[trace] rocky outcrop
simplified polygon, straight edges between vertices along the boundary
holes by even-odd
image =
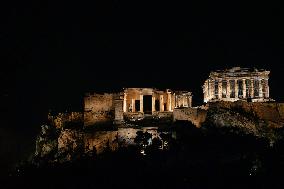
[[[284,103],[268,102],[264,103],[260,102],[248,102],[244,101],[230,102],[221,101],[219,102],[213,103],[209,103],[208,107],[212,110],[221,109],[228,110],[240,113],[249,117],[263,121],[267,123],[269,127],[274,128],[282,128],[284,124]]]
[[[84,116],[82,112],[67,112],[65,113],[61,113],[55,114],[49,113],[48,116],[49,123],[53,126],[57,128],[65,128],[72,127],[72,125],[76,125],[74,126],[78,127],[83,125],[84,118],[82,117]]]
[[[84,150],[84,143],[83,136],[82,132],[79,131],[74,129],[64,129],[60,130],[55,128],[54,126],[47,125],[43,125],[42,124],[40,133],[38,136],[36,140],[36,150],[34,156],[34,160],[37,161],[48,159],[48,161],[69,161],[72,159],[76,158],[76,156],[79,156],[83,154]]]
[[[57,156],[61,158],[60,159],[64,161],[65,159],[69,161],[72,158],[77,158],[74,156],[80,156],[84,151],[84,143],[83,134],[79,131],[70,129],[66,129],[61,131],[59,136],[58,139],[58,147]]]
[[[42,125],[41,127],[41,131],[36,140],[36,149],[35,156],[41,158],[54,156],[57,152],[57,148],[58,144],[57,139],[58,135],[55,128],[51,126],[47,125]]]
[[[210,103],[208,107],[206,119],[204,123],[203,122],[203,127],[208,128],[212,127],[219,128],[225,128],[234,131],[242,132],[246,134],[251,134],[257,137],[263,137],[268,139],[272,142],[278,139],[282,138],[282,128],[284,124],[283,109],[283,104],[277,103],[252,103],[241,101],[237,102],[220,102]]]

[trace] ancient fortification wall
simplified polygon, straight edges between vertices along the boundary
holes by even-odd
[[[85,134],[84,137],[84,142],[86,151],[93,150],[95,150],[97,154],[99,154],[103,152],[106,148],[110,148],[108,149],[114,151],[118,148],[117,138],[118,132],[116,131],[97,131],[97,132]]]
[[[206,110],[201,108],[183,108],[179,109],[174,109],[173,113],[173,117],[174,121],[189,121],[193,123],[196,127],[200,127],[203,122],[205,121],[206,117]]]
[[[174,121],[180,120],[187,121],[191,122],[198,127],[200,127],[202,123],[206,120],[207,114],[207,110],[212,110],[217,113],[219,109],[220,110],[233,112],[240,113],[251,118],[255,117],[258,121],[259,120],[266,122],[269,126],[274,128],[279,127],[283,127],[284,123],[284,103],[268,102],[254,102],[238,101],[234,102],[224,101],[215,102],[209,103],[204,107],[192,108],[174,109],[173,115],[174,117]]]
[[[96,124],[112,122],[114,119],[114,94],[110,94],[106,93],[102,94],[96,94],[88,95],[84,98],[85,107],[84,116],[84,126],[88,126]]]

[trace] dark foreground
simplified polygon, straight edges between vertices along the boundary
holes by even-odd
[[[146,155],[140,153],[141,149],[137,147],[122,148],[116,152],[107,151],[101,155],[81,155],[70,162],[66,163],[47,163],[43,160],[38,165],[27,163],[22,165],[9,173],[9,176],[3,177],[1,183],[1,188],[119,188],[123,187],[140,188],[252,188],[284,188],[284,146],[281,141],[275,144],[271,147],[268,141],[251,136],[232,133],[226,133],[217,131],[203,132],[202,130],[191,127],[182,127],[177,129],[177,139],[170,139],[168,148],[163,150],[154,145],[149,146],[145,151]]]

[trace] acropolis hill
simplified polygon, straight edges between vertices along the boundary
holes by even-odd
[[[209,74],[209,78],[205,80],[203,87],[204,99],[204,104],[196,107],[192,107],[192,92],[184,90],[179,90],[147,88],[125,88],[115,93],[86,93],[84,99],[84,112],[70,112],[54,114],[49,113],[48,118],[50,126],[60,131],[55,148],[61,149],[60,152],[68,150],[69,146],[77,146],[78,140],[83,144],[85,152],[91,151],[95,149],[97,153],[102,153],[107,145],[114,151],[121,146],[135,145],[135,139],[138,132],[149,132],[153,138],[160,138],[160,133],[167,130],[173,129],[180,123],[184,125],[191,124],[198,128],[206,129],[215,128],[228,129],[267,139],[272,145],[281,135],[278,129],[284,126],[284,103],[278,103],[269,97],[269,71],[235,67],[221,71],[214,71]],[[49,153],[45,149],[40,142],[37,148],[37,154],[42,157]],[[42,137],[39,141],[44,141],[49,139],[44,138],[48,126],[43,126]]]
[[[65,124],[71,121],[81,122],[86,127],[108,124],[114,124],[122,126],[126,123],[138,123],[142,121],[151,119],[157,122],[167,120],[168,122],[183,121],[190,121],[199,128],[206,119],[208,108],[213,107],[228,108],[237,107],[242,109],[246,112],[257,116],[261,119],[267,121],[276,127],[281,127],[284,119],[283,103],[278,103],[269,97],[269,71],[258,69],[253,69],[234,67],[230,69],[214,71],[210,73],[208,79],[206,79],[203,86],[204,102],[203,106],[192,107],[192,92],[188,91],[175,91],[170,89],[162,90],[151,88],[125,88],[116,93],[86,93],[84,99],[84,112],[60,113],[57,115],[49,115],[49,119],[54,126],[61,127]]]

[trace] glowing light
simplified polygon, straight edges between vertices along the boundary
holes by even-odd
[[[141,154],[146,155],[145,150],[142,149],[140,152]]]

